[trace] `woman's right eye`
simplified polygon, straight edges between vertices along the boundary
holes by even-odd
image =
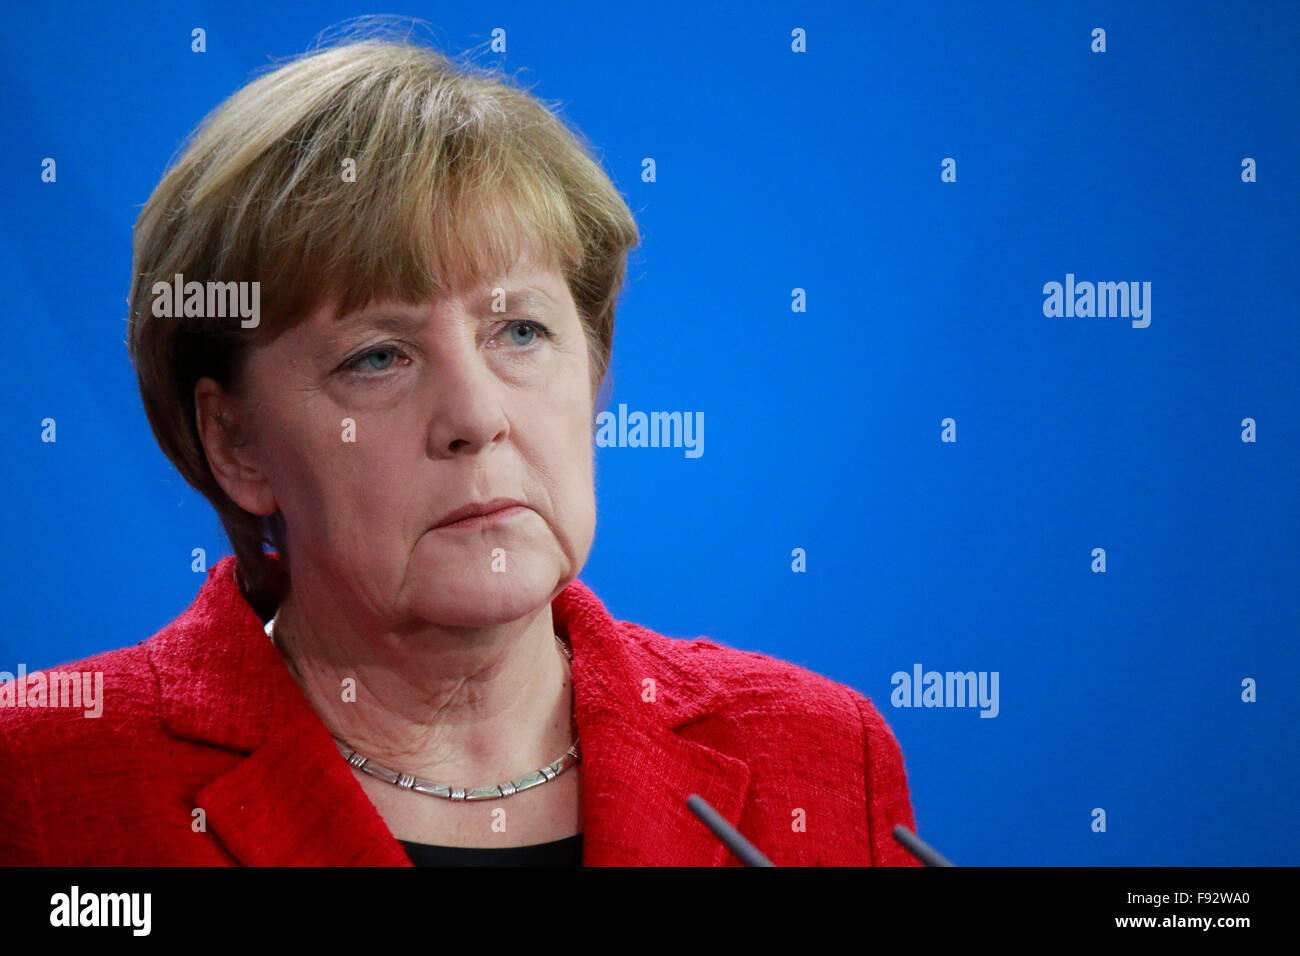
[[[404,356],[400,350],[390,345],[385,345],[370,349],[348,361],[342,366],[345,370],[363,375],[387,371],[397,359]]]

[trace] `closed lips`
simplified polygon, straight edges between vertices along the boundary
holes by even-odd
[[[515,499],[503,498],[497,498],[486,502],[476,502],[460,507],[444,516],[434,527],[441,527],[462,520],[487,514],[513,506],[526,507],[523,503]]]

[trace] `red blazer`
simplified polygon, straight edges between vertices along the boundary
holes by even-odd
[[[87,718],[83,709],[13,705],[14,686],[0,715],[0,865],[411,865],[263,631],[263,624],[235,582],[233,556],[212,567],[193,605],[148,641],[56,669],[103,673],[102,717]],[[575,718],[582,745],[583,865],[740,865],[686,807],[686,796],[697,792],[777,865],[919,865],[890,835],[896,823],[915,830],[900,747],[879,713],[862,694],[792,664],[702,640],[669,639],[633,623],[614,620],[588,587],[574,579],[552,604],[556,627],[571,640]],[[647,677],[655,681],[655,702],[641,699]]]

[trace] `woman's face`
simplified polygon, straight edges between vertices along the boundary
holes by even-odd
[[[242,478],[222,485],[248,510],[258,514],[284,513],[294,582],[307,579],[330,595],[341,589],[370,617],[395,624],[416,619],[452,626],[483,626],[515,620],[548,603],[583,568],[595,529],[591,388],[584,330],[562,274],[525,262],[496,282],[421,306],[375,304],[337,321],[331,303],[250,356],[239,412],[249,427]],[[514,498],[527,506],[506,517],[476,526],[434,527],[462,505]]]

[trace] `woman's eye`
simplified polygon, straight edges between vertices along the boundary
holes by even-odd
[[[365,374],[369,372],[378,372],[387,371],[401,354],[398,350],[390,346],[382,346],[368,351],[359,355],[345,364],[345,369]]]
[[[374,377],[393,368],[396,362],[405,358],[405,352],[392,345],[382,345],[370,349],[345,362],[342,366],[343,370],[361,377]],[[531,350],[536,344],[538,338],[550,339],[555,336],[548,327],[535,320],[514,320],[500,333],[506,339],[506,344],[522,351]]]
[[[516,320],[509,325],[505,331],[508,338],[509,343],[525,349],[535,343],[537,337],[549,338],[553,335],[548,327],[534,320]],[[521,340],[516,333],[523,333],[525,337]]]

